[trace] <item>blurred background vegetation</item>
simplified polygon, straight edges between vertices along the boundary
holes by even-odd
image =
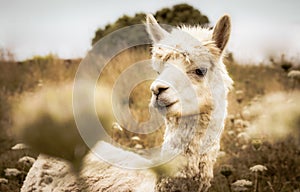
[[[162,24],[166,24],[174,26],[185,24],[186,25],[205,25],[209,23],[208,17],[204,15],[197,9],[187,4],[179,4],[169,8],[164,8],[157,11],[154,15],[158,22]],[[103,37],[112,32],[125,27],[137,24],[141,24],[145,21],[146,15],[145,13],[138,13],[131,17],[127,15],[120,17],[117,21],[112,24],[108,24],[103,28],[98,29],[95,33],[95,35],[92,41],[92,46],[99,40]],[[134,39],[139,39],[143,38],[147,39],[147,33],[143,32],[138,33],[133,33],[129,37],[127,33],[125,37],[119,37],[127,40],[125,41],[134,41]]]
[[[296,79],[289,78],[288,73],[292,70],[299,70],[299,64],[286,61],[282,55],[281,60],[270,59],[272,65],[240,65],[234,61],[234,55],[230,52],[225,62],[229,72],[235,83],[234,89],[229,96],[229,113],[224,134],[223,133],[221,149],[223,154],[219,159],[215,168],[215,176],[210,191],[230,191],[234,190],[231,184],[241,179],[245,179],[254,183],[250,186],[240,188],[240,191],[252,191],[256,189],[254,185],[255,181],[260,181],[258,191],[300,191],[300,158],[299,139],[290,136],[294,134],[299,134],[299,123],[298,131],[291,133],[285,138],[271,142],[261,139],[251,139],[243,134],[253,122],[246,109],[254,102],[260,102],[261,98],[270,93],[280,92],[291,93],[300,89],[300,82]],[[0,57],[0,158],[0,191],[19,191],[29,168],[17,161],[24,156],[30,156],[36,158],[38,154],[34,153],[30,149],[12,150],[11,147],[20,142],[13,134],[11,130],[13,124],[11,114],[12,105],[19,102],[25,94],[32,94],[43,87],[50,85],[71,82],[74,78],[80,59],[73,59],[63,60],[52,54],[43,57],[38,56],[22,61],[14,61],[13,54],[6,50],[1,50]],[[209,25],[209,19],[198,10],[186,4],[182,4],[169,8],[165,8],[156,12],[155,16],[159,22],[172,25],[183,24],[192,24]],[[121,53],[111,60],[105,69],[107,76],[103,76],[99,81],[111,86],[120,73],[129,66],[138,61],[150,58],[150,48],[134,48]],[[139,135],[123,130],[112,130],[113,137],[118,142],[129,147],[147,148],[162,143],[163,129],[149,135]],[[137,87],[132,93],[130,105],[133,115],[142,121],[147,119],[147,109],[149,97],[149,81]],[[99,39],[112,32],[123,27],[143,22],[146,14],[140,13],[132,17],[126,16],[119,18],[116,22],[96,31],[92,44],[96,43]],[[257,176],[248,169],[259,164],[264,166],[268,169]],[[14,176],[8,176],[5,171],[8,168],[16,168],[21,172]],[[134,35],[128,38],[135,38],[138,36]],[[272,127],[268,128],[272,131]]]

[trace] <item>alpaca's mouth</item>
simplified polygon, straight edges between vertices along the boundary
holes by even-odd
[[[157,100],[155,104],[155,107],[159,110],[163,110],[167,109],[171,107],[176,103],[177,103],[177,101],[173,102],[168,102],[170,103],[163,102],[159,100]]]

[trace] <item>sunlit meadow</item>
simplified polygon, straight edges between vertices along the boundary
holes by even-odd
[[[294,191],[300,188],[299,151],[299,132],[300,114],[299,107],[300,95],[299,90],[300,84],[298,75],[287,75],[291,71],[300,69],[293,63],[288,63],[281,61],[268,66],[262,65],[257,66],[245,65],[238,65],[230,54],[226,61],[227,68],[235,83],[234,87],[229,96],[229,112],[224,133],[222,139],[221,151],[214,172],[215,176],[210,191]],[[29,169],[37,155],[33,150],[21,145],[13,146],[21,142],[12,129],[18,122],[13,121],[11,113],[18,102],[24,98],[34,98],[35,92],[55,86],[72,83],[77,68],[80,60],[62,60],[53,55],[38,57],[22,62],[16,62],[12,60],[2,60],[0,64],[1,71],[0,78],[1,89],[0,93],[1,105],[0,112],[1,116],[0,155],[0,191],[18,191]],[[104,71],[106,75],[100,77],[99,83],[111,87],[118,76],[124,69],[140,60],[149,59],[151,51],[147,48],[135,48],[121,53],[110,61]],[[162,141],[163,129],[160,129],[154,133],[146,136],[132,133],[121,127],[112,125],[108,131],[115,141],[132,148],[137,152],[141,149],[154,146],[159,146]],[[149,82],[145,82],[136,87],[132,92],[130,100],[131,113],[140,121],[148,120],[148,104],[150,99]],[[30,99],[28,104],[34,109],[43,109],[36,100],[30,104]],[[40,113],[33,113],[31,118],[39,118]],[[19,119],[21,123],[25,119]],[[48,102],[52,102],[50,97]]]

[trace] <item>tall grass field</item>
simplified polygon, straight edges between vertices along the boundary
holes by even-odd
[[[212,183],[211,192],[228,191],[280,191],[285,192],[300,191],[300,113],[297,106],[289,104],[289,100],[295,100],[300,105],[300,78],[289,77],[288,73],[292,70],[299,70],[299,65],[282,60],[269,65],[241,65],[235,62],[232,57],[227,57],[225,62],[230,75],[234,81],[234,86],[229,95],[228,117],[226,121],[226,125],[221,142],[221,149],[214,172],[215,176]],[[29,148],[23,147],[13,147],[17,144],[22,143],[13,130],[14,123],[12,115],[12,108],[25,96],[32,95],[37,91],[48,86],[66,84],[73,81],[81,59],[65,60],[57,58],[54,54],[42,57],[37,57],[21,62],[17,62],[10,59],[0,61],[0,192],[8,191],[15,192],[19,191],[28,171],[38,154]],[[150,59],[150,48],[132,48],[119,54],[110,61],[104,69],[98,83],[107,86],[112,87],[119,76],[125,69],[139,61]],[[141,135],[126,131],[126,124],[122,131],[113,127],[108,131],[115,141],[123,145],[137,150],[161,145],[165,129],[162,128],[148,135]],[[149,119],[148,105],[151,95],[149,88],[151,81],[146,81],[141,83],[131,91],[129,104],[131,113],[140,123]]]

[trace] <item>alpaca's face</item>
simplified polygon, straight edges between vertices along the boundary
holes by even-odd
[[[175,116],[199,114],[206,107],[212,105],[212,99],[210,87],[210,73],[212,73],[212,62],[210,58],[211,56],[205,49],[201,50],[199,47],[195,48],[200,54],[202,50],[204,55],[191,56],[191,53],[183,53],[179,52],[181,46],[177,45],[179,50],[171,50],[167,47],[159,46],[153,48],[153,68],[157,71],[158,75],[157,79],[152,84],[150,88],[152,92],[151,105],[167,116]]]
[[[212,90],[216,91],[217,84],[223,78],[218,73],[223,66],[219,66],[222,52],[229,38],[230,26],[230,21],[228,16],[223,16],[215,27],[213,31],[199,28],[187,28],[175,29],[169,33],[160,27],[152,16],[147,16],[147,29],[154,43],[152,52],[153,68],[157,71],[158,75],[157,79],[153,82],[150,88],[152,92],[152,96],[150,105],[156,108],[161,112],[168,117],[177,116],[198,114],[207,106],[212,107],[213,97]]]

